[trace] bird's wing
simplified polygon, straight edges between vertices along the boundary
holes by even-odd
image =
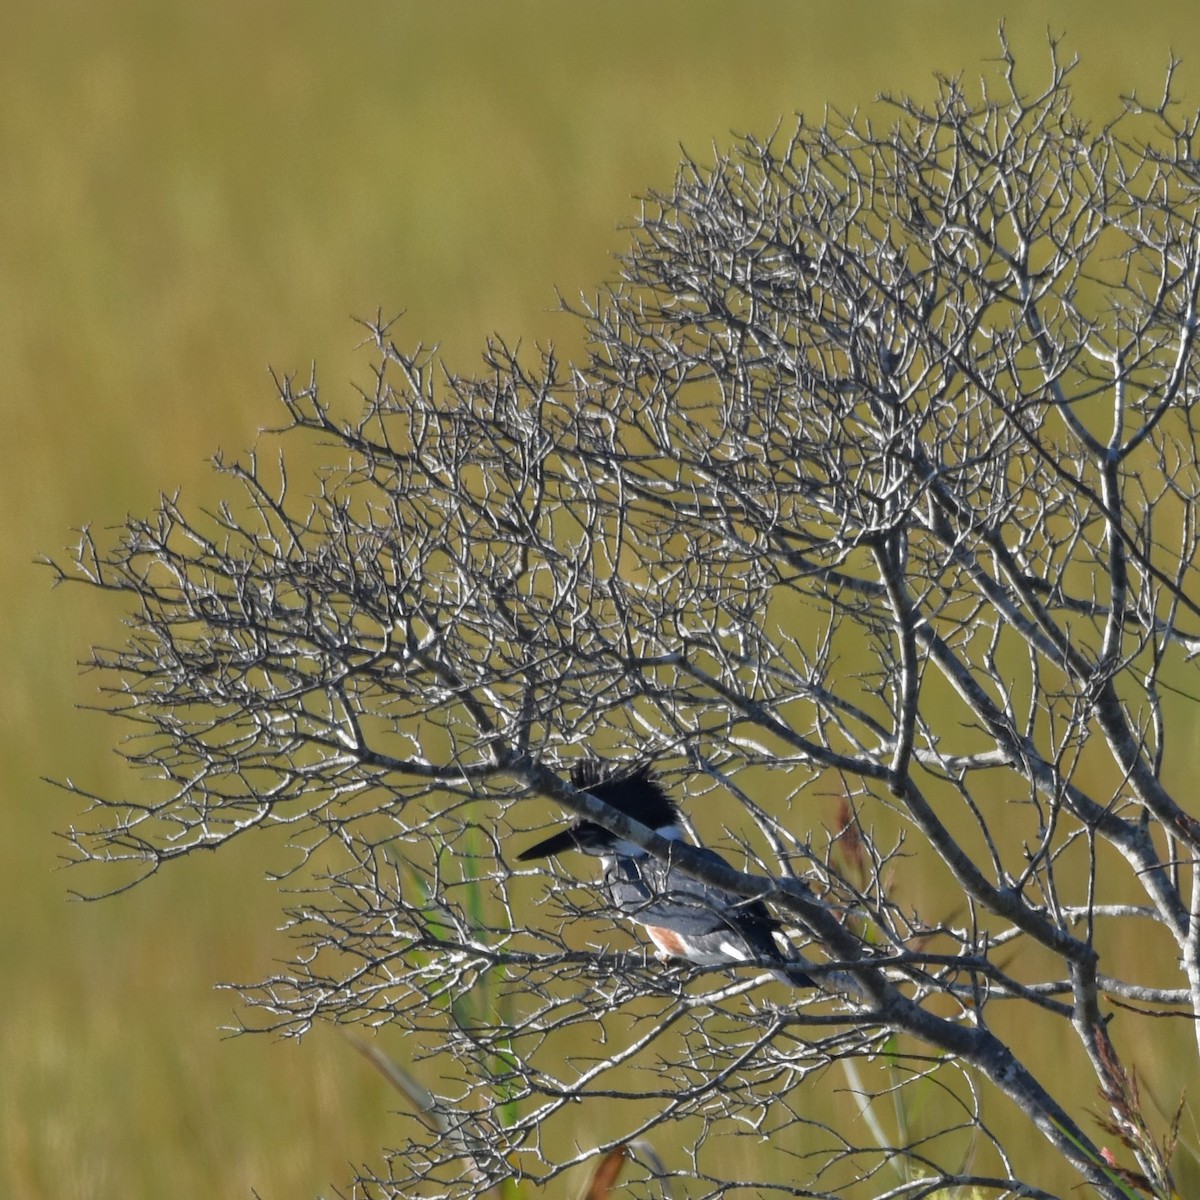
[[[626,917],[643,924],[659,926],[689,937],[732,930],[741,933],[746,926],[761,931],[768,941],[775,923],[761,902],[747,902],[744,898],[691,877],[679,868],[659,859],[647,856],[638,859],[620,858],[605,872],[604,883],[614,906]],[[701,856],[718,865],[730,865],[718,853],[702,847],[689,847]]]
[[[725,928],[715,897],[705,893],[704,886],[661,861],[648,856],[636,859],[623,857],[615,860],[604,872],[604,885],[613,906],[625,917],[641,924],[662,927],[689,937]]]

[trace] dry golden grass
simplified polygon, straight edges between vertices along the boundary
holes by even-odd
[[[219,446],[236,453],[275,417],[265,365],[304,372],[315,359],[328,389],[366,372],[348,316],[408,310],[397,337],[441,341],[455,365],[468,368],[486,333],[578,344],[578,331],[551,311],[556,284],[569,295],[604,279],[634,192],[670,178],[681,141],[698,154],[730,128],[767,129],[781,113],[868,102],[879,89],[928,91],[931,70],[969,70],[994,51],[999,5],[639,2],[421,6],[412,3],[222,2],[193,5],[65,0],[7,12],[0,89],[4,200],[0,207],[0,374],[4,380],[1,559],[7,616],[0,629],[0,773],[6,812],[0,962],[5,994],[0,1037],[0,1192],[27,1200],[98,1197],[312,1196],[395,1135],[394,1094],[338,1036],[318,1034],[299,1047],[217,1038],[232,1003],[212,982],[265,974],[279,953],[276,897],[261,883],[262,847],[183,867],[124,898],[97,906],[64,904],[73,877],[56,873],[53,831],[73,819],[73,804],[37,779],[70,776],[113,793],[139,786],[108,751],[116,726],[71,710],[92,693],[72,666],[91,640],[117,639],[116,614],[81,593],[48,594],[49,576],[30,565],[36,553],[57,550],[80,522],[110,523],[179,484],[197,501],[215,491],[203,459]],[[1088,63],[1077,90],[1107,113],[1117,90],[1157,86],[1169,45],[1186,57],[1185,90],[1194,104],[1200,36],[1187,4],[1074,3],[1055,5],[1053,19]],[[1005,6],[1014,43],[1032,72],[1046,20],[1040,5]],[[1165,1055],[1144,1065],[1177,1090]]]

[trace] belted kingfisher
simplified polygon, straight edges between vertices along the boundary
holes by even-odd
[[[761,900],[751,900],[694,879],[679,868],[614,835],[596,823],[582,819],[518,854],[520,862],[555,855],[571,849],[601,858],[603,888],[616,911],[644,927],[662,957],[680,958],[702,965],[758,964],[768,966],[779,980],[797,987],[814,986],[812,979],[783,953],[775,938],[782,926]],[[647,826],[669,841],[685,841],[679,811],[646,763],[627,771],[607,770],[595,759],[584,759],[570,771],[573,785]],[[729,865],[718,853],[700,845],[691,849],[714,864]]]

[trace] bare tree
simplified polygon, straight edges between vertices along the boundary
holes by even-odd
[[[1172,1118],[1143,1115],[1132,1065],[1139,1012],[1179,1018],[1190,1042],[1200,1008],[1200,823],[1163,776],[1168,734],[1188,736],[1170,701],[1200,643],[1196,334],[1200,260],[1198,123],[1165,98],[1092,129],[1072,114],[1067,65],[1054,49],[1043,90],[1020,87],[1008,45],[979,91],[942,79],[932,105],[885,99],[876,111],[743,140],[709,167],[685,160],[671,192],[646,199],[617,283],[584,307],[591,352],[580,367],[490,344],[480,378],[450,377],[428,350],[402,351],[377,321],[375,385],[353,416],[289,379],[279,383],[292,462],[309,440],[327,468],[298,488],[279,462],[217,462],[240,487],[217,511],[189,515],[173,497],[104,546],[87,533],[63,575],[130,598],[129,641],[93,659],[112,679],[112,709],[141,727],[126,753],[160,782],[154,800],[97,797],[71,842],[80,860],[130,863],[137,877],[250,830],[282,827],[297,850],[296,959],[285,973],[242,990],[257,1025],[300,1035],[315,1021],[389,1025],[408,1032],[429,1125],[356,1181],[360,1196],[481,1195],[509,1181],[548,1180],[593,1154],[648,1142],[674,1176],[629,1185],[696,1195],[927,1196],[1171,1195]],[[788,925],[817,986],[788,989],[760,971],[660,965],[604,906],[587,859],[546,870],[516,864],[529,833],[564,814],[583,816],[726,892],[763,901]],[[688,852],[566,781],[585,754],[656,766],[710,841],[725,827],[746,852],[747,873]],[[1152,979],[1132,938],[1161,947]]]

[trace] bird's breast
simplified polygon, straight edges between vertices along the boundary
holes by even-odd
[[[664,927],[649,925],[644,926],[648,935],[660,952],[671,957],[685,959],[689,957],[688,946],[680,936],[672,930]]]

